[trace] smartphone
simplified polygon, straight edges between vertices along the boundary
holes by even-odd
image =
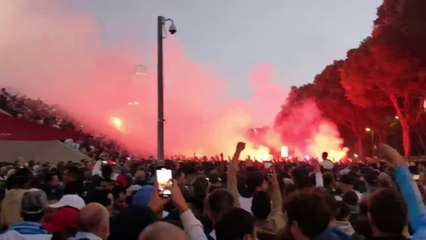
[[[265,169],[268,170],[272,167],[273,163],[270,161],[264,161],[263,164]]]
[[[172,186],[172,170],[168,167],[163,166],[159,166],[156,170],[156,177],[158,185],[158,193],[161,198],[169,198],[171,195],[170,187]]]
[[[270,161],[264,161],[263,164],[264,168],[266,171],[266,175],[268,178],[272,177],[272,173],[271,168],[273,165],[274,164]]]

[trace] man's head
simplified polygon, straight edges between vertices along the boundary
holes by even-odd
[[[113,209],[114,203],[114,199],[112,194],[107,191],[100,189],[96,189],[89,192],[88,193],[86,199],[86,203],[98,203],[102,205],[107,208],[107,210],[111,211]]]
[[[21,168],[15,172],[12,176],[13,186],[15,188],[27,188],[29,184],[32,174],[30,170],[26,168]]]
[[[81,210],[77,218],[77,225],[78,231],[83,232],[88,232],[98,236],[99,237],[104,240],[108,238],[109,232],[109,213],[107,209],[103,206],[97,203],[89,203],[83,208]]]
[[[187,240],[189,239],[183,230],[172,224],[165,222],[157,222],[150,225],[143,230],[139,237],[139,240],[167,240],[171,239],[180,240]]]
[[[183,185],[185,182],[185,174],[182,169],[180,169],[176,170],[173,174],[173,179],[175,179],[177,181],[178,185]]]
[[[320,192],[316,191],[299,191],[301,192],[294,193],[289,197],[286,208],[288,220],[288,225],[292,234],[295,239],[314,238],[326,229],[332,217],[332,213],[326,201]]]
[[[45,192],[39,189],[31,189],[24,193],[21,204],[21,215],[25,222],[26,221],[35,222],[39,222],[43,216],[46,208],[47,208],[48,204],[47,197]]]
[[[124,187],[120,186],[115,186],[112,192],[114,199],[114,207],[117,209],[123,209],[127,207],[128,207],[128,205],[126,201],[126,190]]]
[[[348,191],[343,194],[342,199],[343,202],[350,206],[356,206],[358,204],[359,200],[358,196],[357,195],[354,191]]]
[[[217,222],[215,227],[216,233],[216,239],[219,240],[239,239],[246,240],[252,240],[256,239],[256,234],[254,220],[253,216],[248,212],[240,208],[232,208],[222,216],[221,220]]]
[[[52,172],[50,172],[46,174],[44,178],[45,183],[50,186],[56,187],[60,185],[60,181],[58,177],[59,176]]]
[[[67,166],[63,174],[63,180],[65,184],[69,184],[69,183],[81,181],[82,174],[79,168],[75,166]]]
[[[254,194],[252,201],[252,204],[251,209],[253,213],[253,215],[256,219],[263,220],[267,219],[271,211],[271,200],[269,196],[266,192],[262,191],[259,191]]]
[[[194,196],[200,196],[204,197],[206,195],[209,185],[209,181],[207,180],[205,176],[201,175],[199,177],[198,175],[192,184],[193,188]]]
[[[220,182],[219,179],[219,173],[218,171],[214,169],[215,170],[211,170],[209,174],[209,180],[211,184],[216,184]]]
[[[327,160],[328,158],[328,152],[323,152],[322,154],[322,158],[323,160]]]
[[[138,184],[142,185],[146,184],[147,180],[147,176],[146,172],[142,170],[138,170],[135,174],[135,183]]]
[[[110,235],[107,239],[111,240],[137,239],[141,232],[149,225],[157,221],[157,219],[151,208],[144,206],[131,206],[127,208],[120,211],[116,216],[111,219]]]
[[[214,222],[215,222],[219,221],[223,214],[228,210],[232,208],[234,204],[234,200],[232,195],[227,191],[223,189],[217,189],[212,192],[207,196],[206,200],[205,209],[208,217]]]
[[[265,177],[263,173],[259,171],[252,171],[247,174],[246,184],[248,193],[251,197],[257,191],[266,191],[267,189],[267,183],[265,179]]]
[[[382,189],[373,193],[370,197],[368,203],[368,219],[373,232],[373,236],[377,236],[378,237],[385,234],[402,234],[403,229],[407,222],[407,208],[405,203],[403,199],[399,193],[391,189]]]
[[[336,219],[338,221],[347,221],[349,218],[350,213],[350,209],[348,205],[343,202],[339,201],[338,203],[337,201],[338,212],[337,210]]]

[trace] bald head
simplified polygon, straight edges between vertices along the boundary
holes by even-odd
[[[157,222],[155,223],[150,225],[144,229],[139,237],[139,240],[167,240],[171,239],[178,240],[188,240],[188,238],[185,232],[181,229],[169,223],[163,222]]]
[[[102,238],[102,239],[106,239],[109,233],[109,212],[105,207],[100,204],[96,203],[90,203],[81,209],[77,219],[77,223],[78,231],[83,232],[87,232],[92,233]]]

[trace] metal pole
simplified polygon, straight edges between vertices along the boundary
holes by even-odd
[[[158,67],[157,71],[158,77],[157,81],[158,81],[158,119],[158,140],[158,149],[157,161],[164,161],[164,125],[163,92],[163,27],[165,18],[162,16],[158,16],[158,63],[157,67]]]
[[[370,156],[374,157],[375,155],[375,143],[374,132],[375,131],[371,130],[371,141],[372,147],[371,145],[372,149],[371,147],[372,151],[372,155]]]

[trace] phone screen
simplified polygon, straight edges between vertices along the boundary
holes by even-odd
[[[156,176],[158,184],[158,186],[159,196],[163,198],[167,198],[171,196],[171,192],[169,188],[172,184],[172,170],[166,167],[158,167],[156,171]]]
[[[271,168],[273,165],[273,163],[268,161],[269,162],[264,162],[263,164],[266,171],[266,175],[268,178],[272,177],[272,173]]]
[[[272,167],[272,162],[264,162],[263,165],[264,163],[264,167],[267,171],[268,170]]]

